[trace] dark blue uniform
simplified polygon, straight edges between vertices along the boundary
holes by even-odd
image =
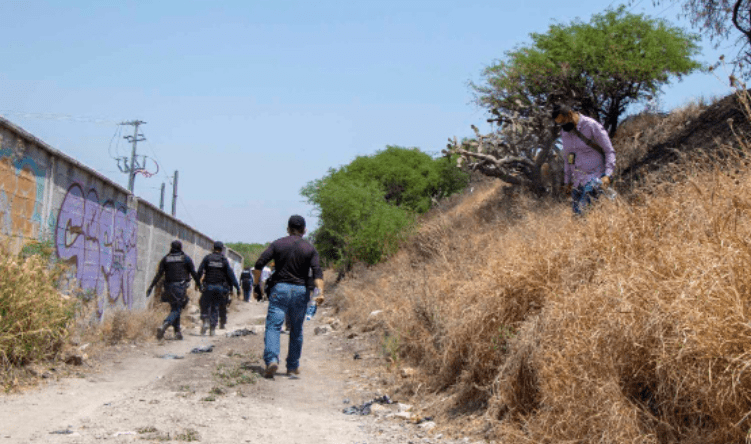
[[[173,241],[170,252],[160,262],[158,270],[147,292],[147,298],[160,279],[164,276],[164,289],[160,301],[169,303],[171,308],[169,315],[165,319],[162,326],[157,331],[157,338],[162,339],[166,329],[172,324],[177,339],[182,339],[180,324],[180,317],[182,309],[187,305],[188,301],[186,290],[189,285],[191,276],[198,283],[199,278],[195,270],[193,262],[182,250],[182,244],[178,241]]]
[[[200,302],[201,308],[201,315],[204,325],[201,332],[205,334],[205,330],[207,321],[210,326],[212,334],[218,323],[221,317],[222,325],[226,324],[226,305],[227,297],[232,287],[236,288],[239,294],[239,286],[237,280],[228,260],[222,253],[215,252],[206,256],[201,263],[197,272],[199,279],[203,277],[202,286],[203,291]],[[224,310],[220,309],[224,306]]]
[[[246,268],[241,272],[240,280],[243,292],[243,297],[245,302],[250,302],[250,291],[253,286],[253,277],[250,269]]]

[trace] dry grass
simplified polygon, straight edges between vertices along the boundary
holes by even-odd
[[[742,151],[729,147],[708,161],[677,167],[671,174],[681,181],[673,185],[652,181],[633,199],[600,202],[586,218],[573,218],[567,205],[536,203],[522,195],[507,194],[499,184],[471,195],[450,210],[427,220],[411,243],[387,263],[356,274],[338,285],[345,321],[387,331],[387,344],[399,363],[419,369],[418,376],[406,379],[397,391],[403,396],[430,393],[421,403],[445,423],[508,443],[712,443],[745,442],[751,427],[751,318],[751,177]],[[384,310],[378,317],[368,317],[373,310]]]
[[[619,127],[612,141],[617,150],[617,158],[615,176],[619,177],[619,173],[639,160],[643,158],[649,148],[665,142],[674,134],[691,124],[692,120],[710,105],[717,99],[709,100],[702,99],[690,102],[666,115],[644,113],[633,116]]]
[[[26,259],[4,253],[0,258],[0,383],[7,389],[14,384],[19,376],[18,369],[29,364],[55,358],[62,349],[75,313],[75,301],[58,293],[54,285],[55,277],[55,270],[50,268],[44,259],[34,254]]]

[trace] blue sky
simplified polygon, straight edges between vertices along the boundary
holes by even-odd
[[[135,194],[158,205],[160,187],[176,169],[179,173],[178,217],[211,237],[225,241],[266,242],[284,235],[287,217],[295,213],[306,216],[312,229],[317,221],[298,192],[307,182],[324,176],[329,168],[346,164],[359,155],[370,155],[388,145],[417,147],[427,152],[439,153],[449,137],[471,136],[471,123],[487,129],[484,112],[473,104],[468,82],[480,80],[481,70],[516,45],[527,43],[531,32],[544,32],[553,21],[565,23],[577,17],[586,20],[609,5],[605,0],[512,2],[483,0],[243,1],[22,1],[6,0],[0,3],[0,37],[3,63],[0,68],[0,113],[46,142],[127,187],[127,176],[119,172],[112,157],[129,156],[130,148],[121,136],[132,133],[132,127],[119,128],[113,122],[138,119],[148,122],[141,131],[148,140],[139,144],[139,153],[156,158],[162,171],[152,178],[136,177]],[[666,88],[661,100],[665,111],[701,97],[725,94],[729,89],[711,74],[697,74]],[[680,6],[651,7],[651,0],[641,0],[632,7],[632,12],[643,12],[688,27],[676,17]],[[721,54],[704,41],[701,60],[711,64]],[[171,208],[169,183],[166,210]]]

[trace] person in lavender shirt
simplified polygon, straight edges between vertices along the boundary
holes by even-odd
[[[562,152],[564,159],[564,189],[572,195],[572,207],[575,214],[581,214],[586,207],[610,186],[616,159],[613,147],[607,132],[601,124],[593,119],[576,112],[567,105],[554,105],[552,116],[556,124],[561,125],[562,130],[561,137],[563,148]],[[599,146],[599,150],[591,145]]]

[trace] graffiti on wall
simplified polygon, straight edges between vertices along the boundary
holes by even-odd
[[[76,277],[80,286],[83,291],[94,292],[99,296],[99,313],[104,313],[106,294],[111,304],[120,301],[130,309],[133,301],[132,289],[136,271],[137,253],[137,223],[135,210],[128,210],[127,205],[110,200],[100,201],[96,188],[85,189],[81,184],[74,183],[68,189],[59,211],[55,233],[55,242],[59,259],[75,261],[76,267]]]
[[[39,237],[42,224],[42,212],[46,173],[45,169],[40,167],[33,159],[27,156],[16,158],[11,149],[0,149],[0,234],[5,237],[25,239],[35,239]]]

